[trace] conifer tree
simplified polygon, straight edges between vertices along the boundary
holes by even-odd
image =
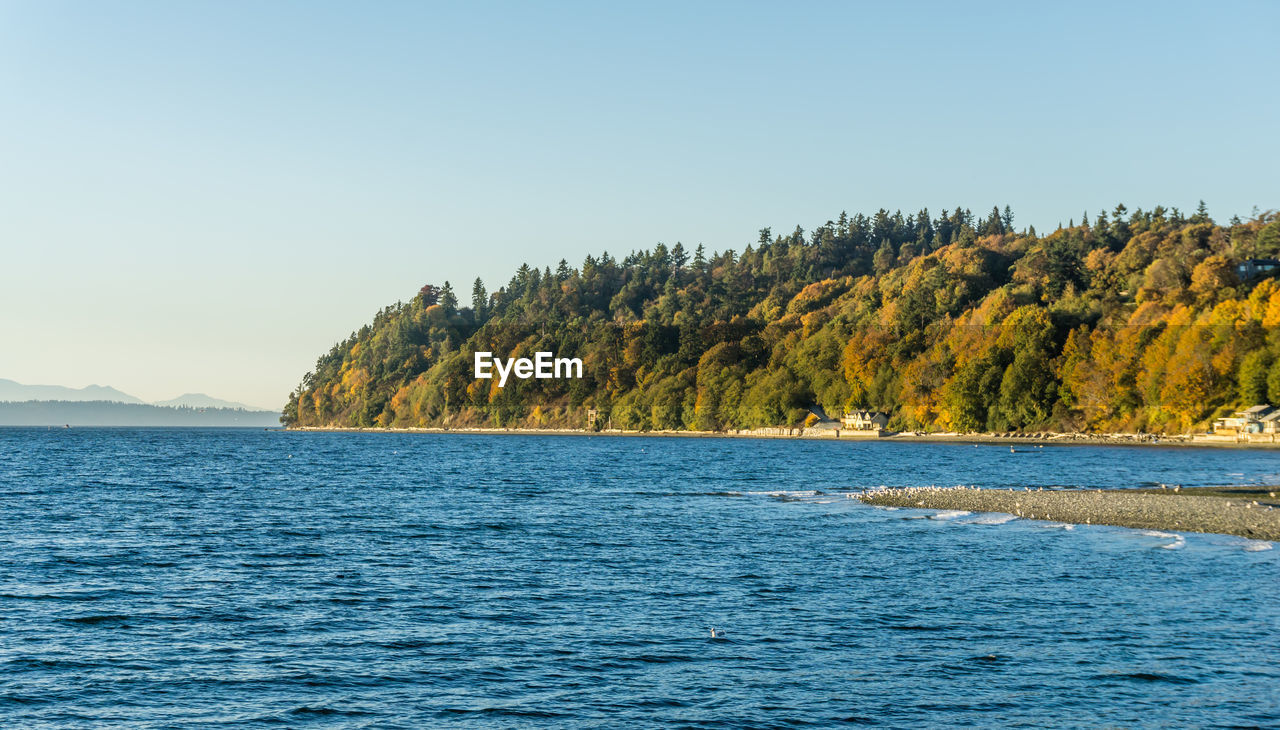
[[[441,288],[439,302],[449,316],[456,314],[458,301],[450,282],[446,280]]]
[[[473,282],[472,295],[472,310],[477,321],[482,321],[486,318],[488,309],[489,299],[486,289],[481,278],[477,277]]]

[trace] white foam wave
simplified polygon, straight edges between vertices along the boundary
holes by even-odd
[[[937,513],[931,516],[931,519],[940,520],[948,520],[972,514],[971,512],[962,510],[946,510]]]
[[[974,518],[966,522],[969,524],[988,525],[1000,525],[1017,519],[1016,515],[999,513],[989,513]]]
[[[1144,530],[1139,534],[1148,537],[1171,540],[1173,542],[1158,546],[1160,549],[1179,549],[1185,546],[1186,542],[1185,537],[1178,534],[1153,530]]]
[[[1268,541],[1256,540],[1246,540],[1242,549],[1247,552],[1251,552],[1264,551],[1273,549],[1273,543]]]
[[[1074,524],[1062,523],[1043,523],[1039,525],[1045,528],[1054,529],[1073,530],[1075,526]]]

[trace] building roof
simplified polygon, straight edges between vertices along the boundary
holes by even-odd
[[[1273,411],[1274,409],[1269,405],[1264,404],[1260,405],[1255,405],[1241,411],[1238,413],[1248,416],[1255,416],[1260,417]]]

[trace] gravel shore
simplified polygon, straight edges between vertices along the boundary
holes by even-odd
[[[923,487],[875,490],[858,497],[863,503],[879,506],[1008,513],[1024,518],[1082,524],[1096,524],[1173,531],[1230,534],[1259,540],[1280,541],[1280,510],[1255,500],[1181,494],[1170,491],[1166,494],[1141,493],[1136,490],[1086,490],[1032,491],[981,489],[960,487],[944,488]]]

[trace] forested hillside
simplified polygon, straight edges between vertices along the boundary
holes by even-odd
[[[1035,430],[1182,431],[1199,426],[1223,409],[1280,399],[1280,282],[1270,273],[1241,272],[1240,262],[1280,254],[1280,222],[1274,212],[1217,225],[1202,205],[1189,217],[1174,209],[1128,210],[1122,205],[1041,236],[1033,228],[1017,230],[1009,207],[978,218],[966,210],[845,216],[813,229],[778,236],[766,229],[740,253],[661,245],[617,259],[608,253],[550,267],[522,266],[505,286],[490,294],[478,278],[464,307],[449,283],[425,286],[411,300],[390,306],[320,359],[291,397],[282,419],[288,425],[583,427],[590,407],[615,428],[716,430],[800,424],[815,404],[834,416],[849,408],[877,408],[890,413],[897,429],[981,431]],[[473,352],[528,357],[540,350],[584,360],[582,380],[475,380]]]

